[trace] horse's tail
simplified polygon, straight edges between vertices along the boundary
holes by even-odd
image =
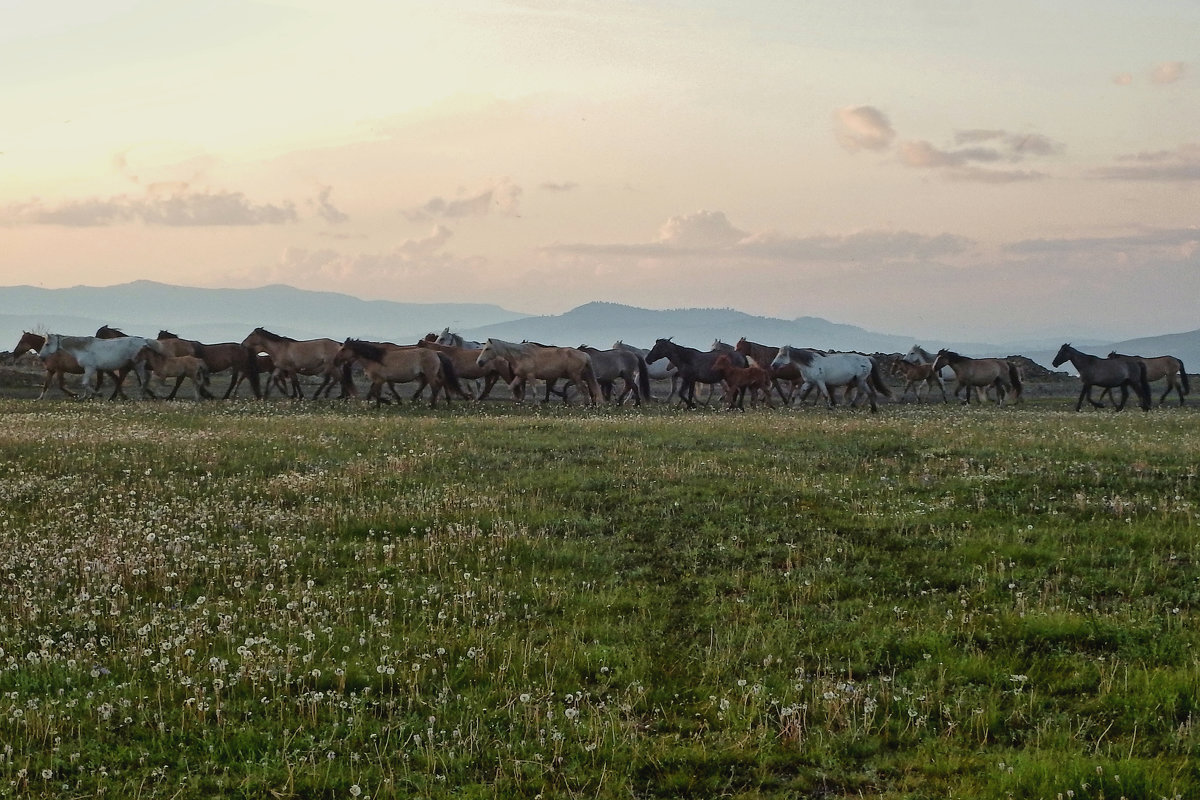
[[[358,390],[354,383],[352,373],[352,361],[347,361],[342,367],[342,375],[341,379],[342,391],[341,397],[358,397]]]
[[[1019,369],[1016,364],[1007,361],[1010,380],[1012,384],[1014,392],[1014,403],[1019,402],[1022,396],[1023,386]]]
[[[1180,379],[1184,394],[1190,393],[1190,389],[1188,375],[1185,367],[1181,359],[1176,358],[1175,360],[1178,366]]]
[[[1141,397],[1141,407],[1143,411],[1149,411],[1151,407],[1151,392],[1148,379],[1148,373],[1146,365],[1143,361],[1136,361],[1138,369],[1138,390]]]
[[[876,359],[870,358],[871,368],[869,379],[872,386],[879,394],[889,398],[893,397],[891,390],[881,375],[879,364]]]
[[[260,372],[257,353],[249,348],[244,348],[248,351],[247,365],[243,372],[249,380],[256,399],[263,399],[264,395],[260,382]]]
[[[643,356],[639,354],[635,354],[637,359],[638,369],[638,389],[644,402],[648,402],[651,398],[650,382],[648,373],[649,369],[647,364]]]
[[[443,382],[454,392],[459,395],[462,399],[467,400],[471,399],[464,390],[461,384],[452,360],[445,353],[437,352],[438,358],[440,362],[443,374]]]

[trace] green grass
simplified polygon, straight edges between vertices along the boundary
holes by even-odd
[[[1060,399],[1012,409],[892,406],[873,416],[844,409],[735,414],[663,410],[526,408],[383,409],[345,403],[0,403],[0,794],[52,797],[600,797],[1165,798],[1200,796],[1200,754],[1193,722],[1200,705],[1200,537],[1197,526],[1200,415],[1191,410],[1073,414]]]

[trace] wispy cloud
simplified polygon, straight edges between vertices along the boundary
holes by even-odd
[[[406,217],[412,221],[426,221],[483,216],[493,213],[509,216],[516,216],[519,210],[519,202],[523,189],[506,178],[501,178],[488,187],[469,194],[461,193],[456,198],[448,199],[437,195],[418,207],[403,212]]]
[[[1000,164],[1012,164],[1061,154],[1065,149],[1063,145],[1043,135],[1031,133],[1022,134],[994,129],[970,129],[955,132],[953,148],[940,148],[925,140],[902,142],[897,153],[902,164],[914,168],[943,170],[946,178],[953,180],[990,183],[1007,183],[1043,179],[1049,175],[1039,170],[995,168]]]
[[[339,224],[348,221],[349,216],[334,205],[331,200],[332,187],[325,186],[320,189],[316,198],[309,203],[315,207],[317,215],[322,219],[332,224]]]
[[[1183,182],[1200,181],[1200,143],[1189,143],[1180,146],[1173,150],[1151,151],[1120,155],[1115,158],[1117,165],[1098,168],[1092,171],[1092,177],[1109,180],[1135,181]]]
[[[842,147],[851,152],[862,150],[880,151],[889,147],[896,135],[885,113],[871,106],[863,105],[839,109],[834,115],[834,128],[835,136]]]
[[[0,212],[0,223],[15,225],[57,225],[71,227],[93,227],[134,223],[171,227],[272,225],[295,222],[298,218],[294,204],[290,202],[279,204],[254,204],[241,192],[215,191],[182,191],[144,197],[119,196],[47,203],[37,199],[7,207]]]
[[[1180,61],[1167,61],[1155,65],[1150,74],[1150,79],[1152,83],[1159,85],[1165,85],[1177,82],[1183,78],[1185,74],[1186,66],[1184,62]]]

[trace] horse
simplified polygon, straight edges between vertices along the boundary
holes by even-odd
[[[377,408],[383,403],[382,392],[383,386],[399,382],[418,382],[418,387],[412,398],[414,402],[428,384],[431,388],[430,408],[436,408],[438,394],[447,386],[465,397],[450,359],[440,353],[424,348],[414,346],[408,347],[385,343],[370,342],[349,338],[341,345],[334,358],[334,364],[348,366],[355,360],[360,362],[371,384],[366,399],[375,399]],[[449,405],[449,391],[445,401]]]
[[[1180,406],[1184,405],[1184,395],[1191,392],[1187,373],[1182,361],[1176,357],[1167,355],[1154,357],[1145,357],[1119,354],[1114,351],[1109,353],[1108,358],[1132,358],[1140,360],[1146,365],[1147,379],[1151,383],[1166,378],[1166,387],[1157,404],[1162,405],[1173,388],[1178,394]],[[1106,388],[1101,394],[1101,400],[1106,392],[1111,395],[1110,389]]]
[[[1079,374],[1083,385],[1075,410],[1080,412],[1085,397],[1096,409],[1104,406],[1091,398],[1091,387],[1096,385],[1107,388],[1120,387],[1122,397],[1115,410],[1121,411],[1127,402],[1130,388],[1137,392],[1142,410],[1149,411],[1151,404],[1151,396],[1146,365],[1140,358],[1102,358],[1081,352],[1065,342],[1051,363],[1056,368],[1069,361]]]
[[[927,395],[933,386],[940,388],[944,403],[948,402],[944,382],[941,378],[939,372],[933,369],[932,363],[914,363],[901,358],[895,360],[893,369],[895,373],[904,379],[906,383],[899,400],[903,400],[909,390],[912,389],[917,402],[921,403],[921,391],[922,385]]]
[[[644,357],[628,350],[615,348],[606,350],[602,350],[581,344],[577,349],[589,355],[596,379],[601,388],[605,401],[610,400],[614,383],[617,378],[624,380],[624,389],[616,401],[621,406],[629,395],[633,395],[635,405],[641,405],[642,401],[650,398],[650,388],[648,370]]]
[[[761,365],[768,365],[772,363],[779,352],[779,348],[751,341],[742,336],[734,347],[735,351]],[[788,400],[785,396],[779,382],[780,378],[795,381],[800,375],[791,368],[784,370],[787,374],[771,371],[771,382],[782,402],[786,404]]]
[[[82,336],[67,336],[59,334],[48,334],[38,355],[44,361],[57,353],[64,352],[71,354],[83,370],[82,384],[89,397],[94,397],[98,392],[97,374],[101,372],[116,372],[116,385],[109,399],[113,399],[120,393],[123,380],[128,371],[133,370],[141,379],[143,395],[154,396],[148,387],[144,364],[134,362],[135,356],[144,346],[161,351],[161,347],[156,341],[138,337],[126,337],[110,339]]]
[[[954,372],[957,382],[955,396],[961,388],[966,388],[966,398],[963,403],[970,404],[971,388],[992,386],[996,389],[998,406],[1004,406],[1009,390],[1013,391],[1014,403],[1019,403],[1023,386],[1018,368],[1007,360],[998,358],[973,358],[961,355],[954,351],[943,349],[938,352],[932,365],[933,370],[938,371],[944,366],[949,366]]]
[[[37,400],[44,399],[56,378],[59,389],[66,395],[73,398],[77,397],[76,393],[66,388],[65,381],[65,374],[83,374],[83,368],[72,354],[63,349],[47,358],[41,360],[46,373],[43,386]],[[42,349],[45,344],[45,337],[40,334],[24,331],[12,353],[16,357],[32,350],[36,353]],[[104,374],[110,375],[116,382],[118,373],[109,372],[98,375],[97,382],[97,390],[102,383]]]
[[[930,353],[919,345],[914,344],[907,353],[901,359],[907,363],[932,365],[937,355]],[[955,376],[953,370],[947,366],[937,371],[937,376],[942,385],[943,393],[945,389],[945,382],[954,379]]]
[[[271,356],[277,370],[281,370],[291,379],[291,396],[303,399],[304,395],[299,383],[298,375],[314,375],[322,377],[322,382],[313,395],[312,400],[328,394],[336,383],[341,382],[341,397],[355,396],[357,392],[352,381],[349,362],[338,365],[333,362],[342,345],[331,339],[298,340],[276,334],[258,326],[240,344],[256,353],[265,352]]]
[[[560,379],[568,379],[588,391],[590,405],[595,405],[602,396],[589,355],[573,348],[542,346],[531,343],[515,343],[489,338],[477,357],[477,364],[482,367],[499,359],[508,361],[514,373],[512,385],[515,397],[523,401],[528,381],[532,378],[550,382]],[[564,405],[570,401],[564,391],[563,398]]]
[[[171,348],[179,355],[183,345],[190,347],[191,354],[202,359],[210,375],[230,370],[230,381],[222,400],[235,395],[237,388],[243,380],[248,378],[256,399],[263,398],[263,391],[260,384],[259,375],[263,371],[260,367],[260,357],[253,350],[235,342],[226,342],[211,344],[206,344],[193,340],[184,340],[168,330],[160,330],[156,339],[167,348]],[[274,370],[273,361],[271,365],[265,372],[269,376]],[[173,399],[176,391],[172,391],[167,399]],[[281,391],[285,391],[286,387],[281,386]]]
[[[678,370],[681,382],[679,394],[680,400],[691,409],[695,408],[695,383],[714,384],[723,382],[723,375],[714,369],[713,365],[718,357],[724,353],[736,366],[747,367],[744,356],[733,351],[723,353],[719,351],[710,351],[706,352],[680,345],[667,338],[659,338],[644,360],[649,364],[664,358],[670,360]]]
[[[485,386],[475,399],[482,401],[487,397],[497,381],[503,381],[507,385],[513,381],[514,374],[508,362],[502,359],[496,359],[483,366],[479,366],[477,362],[479,350],[450,345],[441,345],[436,342],[436,335],[430,334],[434,339],[427,337],[417,342],[416,346],[440,353],[449,359],[460,379],[483,380]]]
[[[770,393],[772,386],[772,378],[770,370],[762,367],[752,360],[748,367],[736,367],[727,353],[720,353],[713,363],[713,369],[722,374],[726,389],[726,398],[730,412],[736,408],[745,411],[744,401],[747,391],[750,392],[752,408],[757,404],[761,392],[763,402],[770,408]]]
[[[162,379],[173,377],[177,380],[167,399],[173,399],[185,377],[191,379],[194,390],[194,399],[198,401],[203,398],[211,399],[213,395],[208,390],[209,371],[203,359],[192,355],[173,356],[168,354],[160,340],[155,340],[159,345],[159,350],[148,346],[141,349],[134,358],[135,362],[146,362]]]
[[[645,362],[649,380],[669,380],[671,384],[671,390],[665,402],[669,402],[675,395],[678,387],[678,369],[668,359],[652,364]],[[621,340],[616,340],[610,349],[616,349],[626,350],[641,357],[644,363],[649,350],[626,344]],[[649,393],[646,399],[653,399]]]
[[[796,367],[806,383],[814,384],[831,409],[835,403],[830,387],[846,385],[852,386],[866,395],[873,413],[877,412],[877,393],[891,398],[891,392],[879,374],[877,364],[871,357],[856,353],[823,353],[809,349],[783,346],[770,366],[774,369],[780,369],[790,364]]]
[[[434,339],[434,343],[446,346],[453,346],[471,350],[481,350],[485,344],[476,341],[466,340],[459,334],[453,332],[447,327]]]

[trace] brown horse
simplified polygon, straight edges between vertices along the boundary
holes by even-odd
[[[502,381],[506,384],[512,383],[514,376],[511,366],[504,359],[497,359],[483,366],[478,365],[479,350],[450,345],[441,345],[436,342],[437,335],[432,333],[417,343],[417,347],[428,349],[442,354],[450,360],[459,378],[465,380],[484,380],[484,386],[477,399],[481,401],[487,397],[497,381]]]
[[[188,378],[192,381],[195,400],[214,397],[207,388],[209,375],[209,371],[202,358],[190,355],[172,356],[165,351],[157,351],[151,347],[143,347],[135,357],[135,361],[146,362],[161,379],[173,377],[177,380],[167,399],[173,399],[184,379]]]
[[[524,400],[525,392],[529,379],[539,379],[549,382],[564,379],[574,382],[576,386],[586,388],[591,406],[595,405],[602,396],[592,365],[590,355],[573,348],[542,346],[531,343],[515,343],[489,338],[477,357],[477,362],[481,367],[501,359],[509,363],[514,373],[513,388],[515,397],[520,401]],[[570,402],[565,391],[563,397],[564,404]]]
[[[744,411],[745,396],[749,391],[752,407],[756,406],[760,398],[771,409],[770,394],[772,386],[772,376],[769,370],[760,366],[752,360],[749,366],[739,367],[734,364],[727,354],[721,353],[713,362],[712,368],[722,375],[726,390],[726,398],[729,410],[739,409]]]
[[[42,389],[37,399],[41,400],[45,397],[51,385],[56,379],[60,391],[73,398],[77,397],[76,393],[65,387],[65,374],[83,374],[84,369],[70,352],[61,350],[42,360],[46,373]],[[37,353],[45,344],[45,337],[39,334],[25,331],[12,352],[15,358],[31,350]],[[98,380],[98,387],[102,380],[101,376]],[[115,374],[107,372],[115,379]]]
[[[954,351],[943,349],[938,352],[931,366],[934,371],[940,370],[943,366],[949,366],[953,371],[957,379],[956,395],[959,388],[966,388],[967,395],[963,403],[970,404],[971,388],[993,386],[997,392],[997,404],[1003,407],[1008,393],[1012,391],[1014,404],[1019,402],[1023,388],[1019,371],[1016,366],[1006,360],[998,358],[973,358],[961,355]]]
[[[1138,358],[1103,358],[1081,352],[1067,343],[1062,345],[1051,364],[1056,368],[1069,361],[1079,374],[1083,385],[1075,410],[1080,411],[1085,398],[1093,407],[1100,408],[1104,406],[1090,397],[1092,387],[1096,385],[1107,388],[1121,388],[1122,396],[1116,410],[1121,411],[1126,404],[1131,386],[1138,395],[1142,409],[1147,412],[1151,406],[1151,397],[1145,364]]]
[[[359,361],[371,383],[366,399],[375,399],[377,407],[383,402],[382,394],[383,386],[398,382],[417,382],[419,386],[413,396],[414,402],[428,384],[432,390],[430,407],[435,409],[439,392],[448,387],[465,397],[452,364],[448,358],[439,353],[426,348],[412,347],[347,339],[339,349],[334,358],[335,364],[348,366],[353,361]],[[446,396],[449,405],[449,392]]]
[[[230,371],[230,383],[221,399],[227,399],[235,393],[237,386],[247,377],[256,398],[263,397],[259,377],[259,358],[252,350],[236,342],[229,342],[206,344],[193,340],[185,340],[168,330],[160,330],[157,337],[167,351],[174,355],[193,355],[202,359],[210,375]],[[173,399],[176,391],[169,393],[168,399]],[[269,376],[273,370],[273,365],[267,372]]]
[[[944,403],[948,402],[944,383],[938,371],[934,370],[931,363],[913,363],[900,358],[893,361],[893,370],[895,374],[903,378],[906,382],[904,389],[898,400],[903,400],[908,391],[912,389],[917,402],[921,403],[921,389],[923,384],[926,395],[934,385],[941,390]]]
[[[265,352],[271,356],[277,370],[281,370],[291,381],[291,395],[302,400],[304,395],[298,379],[298,375],[321,376],[322,382],[314,393],[312,399],[327,395],[338,382],[341,386],[340,398],[357,395],[350,373],[350,363],[335,364],[335,358],[342,345],[331,339],[298,340],[271,332],[258,326],[240,344],[256,353]]]
[[[1119,354],[1114,351],[1109,353],[1108,358],[1134,358],[1145,364],[1147,373],[1147,381],[1152,383],[1166,378],[1166,387],[1157,404],[1161,406],[1173,388],[1177,392],[1181,406],[1185,404],[1184,395],[1191,392],[1187,373],[1182,361],[1176,357],[1167,355],[1155,357],[1147,357]],[[1111,390],[1107,388],[1101,393],[1100,400],[1107,393],[1111,396]]]

